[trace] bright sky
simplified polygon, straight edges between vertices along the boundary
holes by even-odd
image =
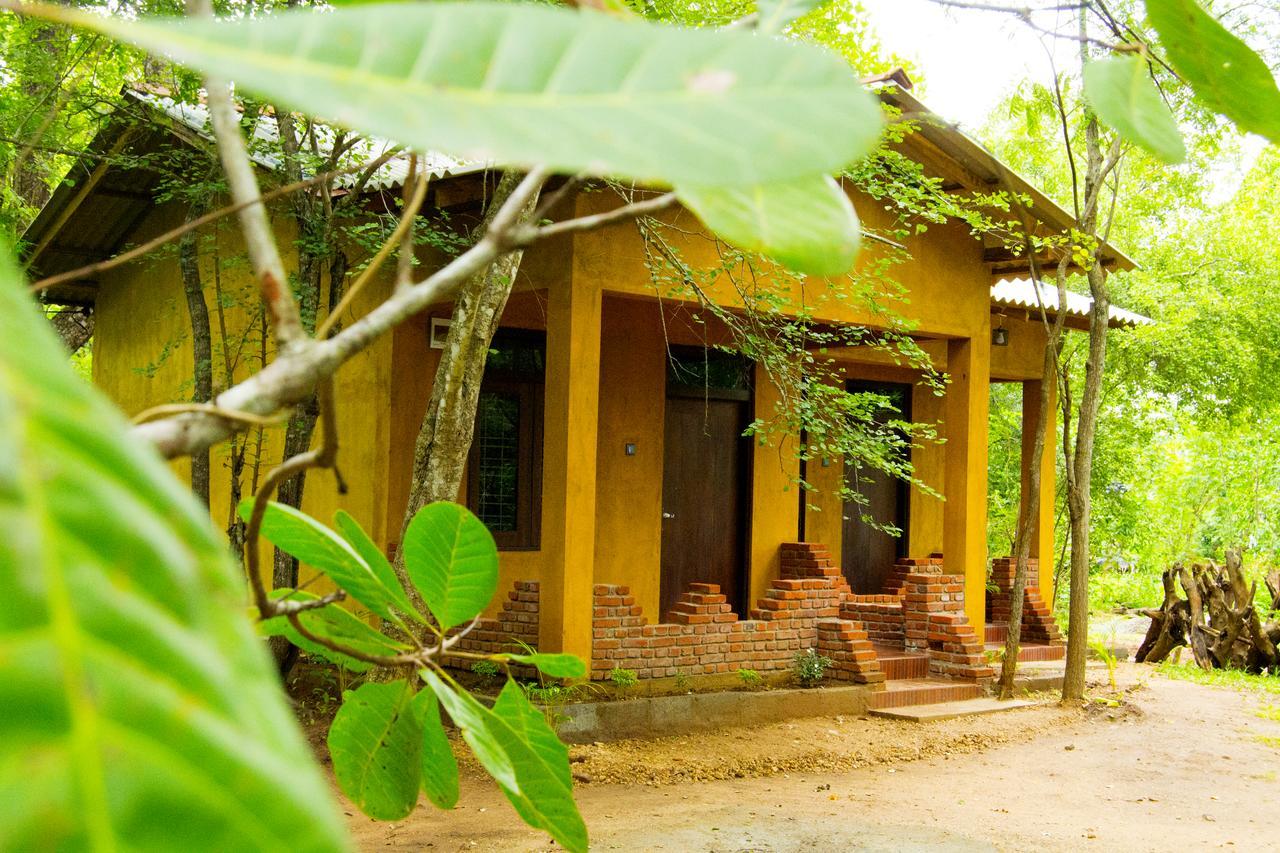
[[[972,131],[977,129],[992,108],[1013,85],[1027,76],[1047,83],[1051,78],[1050,66],[1041,36],[1013,17],[996,13],[945,8],[927,0],[863,0],[886,49],[915,61],[925,77],[922,97],[932,110]],[[1067,51],[1076,50],[1073,42],[1057,42],[1053,47],[1060,63],[1069,68]]]

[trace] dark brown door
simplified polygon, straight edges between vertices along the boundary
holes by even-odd
[[[748,402],[744,401],[673,396],[666,400],[663,490],[662,546],[660,598],[663,618],[691,582],[716,583],[740,615],[745,591],[745,531],[748,439],[741,437],[746,424]]]
[[[909,503],[909,487],[904,481],[880,471],[856,466],[846,472],[848,486],[866,499],[865,506],[853,501],[845,501],[843,516],[842,566],[844,575],[855,593],[879,594],[896,560],[906,554],[907,511]],[[893,407],[878,410],[876,419],[881,425],[891,420],[910,420],[911,385],[902,384],[876,383],[850,383],[849,390],[855,392],[872,392],[889,398]],[[866,515],[881,525],[891,525],[904,532],[896,536],[863,520]]]

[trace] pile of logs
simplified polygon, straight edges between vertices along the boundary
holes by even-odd
[[[1240,553],[1228,550],[1224,566],[1196,564],[1189,569],[1178,563],[1163,573],[1164,599],[1161,608],[1142,611],[1152,620],[1145,638],[1135,655],[1137,662],[1161,662],[1176,648],[1185,645],[1190,646],[1196,663],[1203,669],[1234,668],[1256,673],[1280,667],[1280,622],[1264,621],[1255,604],[1256,582],[1251,586],[1245,581]],[[1280,571],[1273,570],[1264,578],[1271,599],[1267,614],[1280,609]]]

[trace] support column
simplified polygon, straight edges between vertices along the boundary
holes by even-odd
[[[945,502],[943,514],[943,553],[947,573],[964,576],[965,611],[971,625],[980,632],[985,623],[988,426],[990,368],[990,335],[985,325],[977,337],[948,341],[948,371],[950,378],[945,397]]]
[[[547,310],[547,343],[543,454],[543,490],[541,540],[547,564],[541,587],[540,650],[571,652],[591,661],[596,501],[597,434],[599,406],[602,295],[597,281],[575,275],[556,282],[549,288]]]
[[[1044,602],[1053,602],[1053,570],[1055,551],[1054,526],[1055,515],[1056,463],[1058,440],[1056,425],[1056,385],[1051,383],[1049,389],[1049,404],[1043,453],[1040,489],[1040,504],[1031,541],[1030,556],[1039,562],[1039,586]],[[1039,414],[1039,403],[1042,380],[1028,380],[1023,383],[1022,410],[1021,513],[1025,515],[1029,498],[1029,466]]]

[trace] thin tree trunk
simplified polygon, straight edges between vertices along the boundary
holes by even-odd
[[[179,245],[179,264],[192,332],[193,354],[193,402],[208,403],[213,398],[212,337],[209,312],[204,297],[202,279],[199,267],[199,239],[196,232],[190,231],[183,236]],[[210,504],[211,451],[207,449],[191,456],[191,486],[194,493],[207,508]],[[191,204],[188,209],[186,219],[188,223],[204,214],[207,204],[202,201]]]
[[[514,284],[523,253],[517,249],[500,257],[482,272],[469,279],[459,291],[446,341],[433,382],[432,391],[415,445],[411,485],[401,532],[423,506],[438,500],[456,500],[473,435],[478,399],[489,348]],[[477,233],[481,233],[523,179],[521,174],[508,170],[499,181]],[[401,548],[393,563],[398,575],[413,595],[405,576]],[[534,193],[519,218],[526,221],[534,211],[538,196]]]
[[[1089,350],[1075,436],[1074,475],[1068,494],[1068,502],[1071,524],[1071,563],[1067,653],[1062,695],[1063,701],[1080,700],[1084,695],[1088,629],[1088,581],[1090,550],[1091,490],[1092,461],[1101,397],[1102,376],[1105,364],[1109,306],[1105,285],[1105,270],[1096,262],[1087,275],[1094,301],[1090,314]]]

